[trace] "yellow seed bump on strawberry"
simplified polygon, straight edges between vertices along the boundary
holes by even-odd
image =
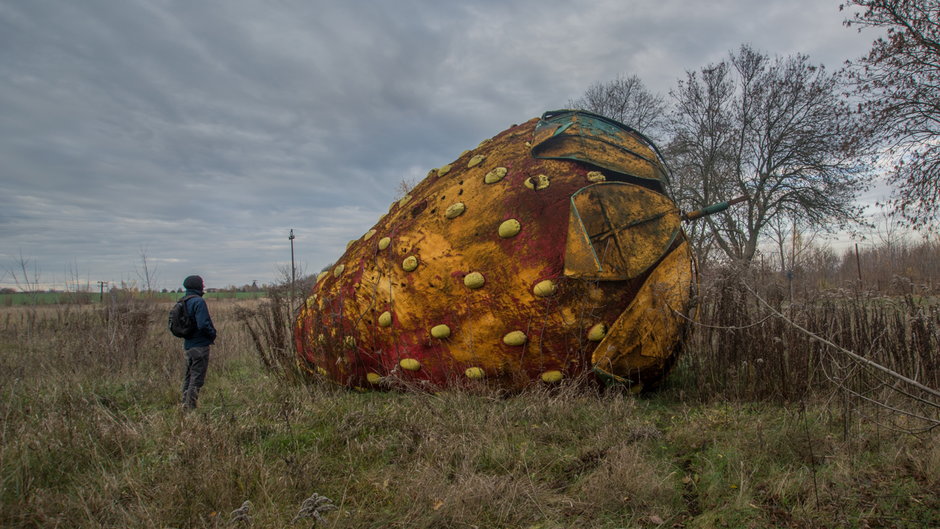
[[[421,369],[421,364],[418,360],[411,358],[404,358],[398,363],[403,369],[411,371],[416,371]]]
[[[519,346],[525,344],[527,338],[524,332],[520,331],[513,331],[508,333],[503,337],[503,341],[506,345],[515,346]]]
[[[378,319],[378,323],[380,327],[388,327],[392,325],[392,316],[389,311],[385,311],[380,315]]]
[[[506,175],[508,171],[506,167],[497,167],[487,173],[484,178],[484,183],[489,184],[495,183],[501,181]]]
[[[433,326],[430,333],[433,338],[442,339],[448,338],[450,336],[451,332],[450,328],[444,324]]]
[[[461,215],[465,212],[466,208],[465,204],[461,202],[458,202],[451,205],[446,209],[445,214],[446,219],[453,219]]]
[[[521,230],[521,225],[518,220],[514,219],[510,219],[505,221],[500,225],[498,229],[498,233],[501,238],[509,238],[513,237],[518,234]]]
[[[557,287],[554,281],[550,280],[543,280],[535,285],[533,289],[534,296],[543,297],[549,297],[553,295],[557,292]]]
[[[539,191],[548,188],[550,184],[550,180],[549,177],[543,174],[540,174],[534,177],[528,177],[524,182],[525,187],[534,190]]]
[[[591,341],[601,341],[606,335],[607,329],[606,325],[602,323],[598,323],[589,330],[587,338]]]
[[[477,289],[483,286],[485,282],[484,276],[479,272],[471,272],[464,277],[464,282],[465,286],[471,289]]]

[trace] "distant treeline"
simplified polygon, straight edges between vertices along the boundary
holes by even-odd
[[[97,292],[70,292],[48,291],[46,292],[6,292],[0,293],[0,306],[29,305],[82,304],[99,303],[102,299],[102,295]],[[103,293],[103,301],[135,299],[161,301],[173,301],[181,297],[183,293],[173,292],[142,292],[127,290],[114,290]],[[267,297],[267,291],[240,292],[236,291],[215,291],[204,294],[207,299],[255,299]]]
[[[878,243],[873,246],[850,247],[838,252],[825,245],[810,245],[797,248],[795,253],[791,248],[785,248],[784,253],[789,255],[782,265],[778,256],[770,256],[766,259],[760,258],[753,268],[763,274],[767,280],[765,284],[777,283],[790,291],[788,297],[811,298],[823,291],[844,288],[858,289],[875,292],[884,295],[936,295],[940,290],[940,243],[937,239],[915,240],[897,238]]]

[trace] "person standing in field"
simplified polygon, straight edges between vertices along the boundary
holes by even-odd
[[[184,339],[185,371],[182,388],[182,405],[184,409],[190,410],[196,407],[199,392],[204,383],[209,361],[210,347],[214,342],[217,334],[211,319],[206,302],[203,298],[204,290],[204,283],[202,278],[196,274],[186,278],[183,282],[183,286],[186,290],[185,296],[191,298],[185,301],[187,311],[194,319],[197,329],[191,337]]]

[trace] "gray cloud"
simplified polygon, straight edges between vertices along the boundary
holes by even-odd
[[[414,0],[398,2],[248,1],[48,1],[0,3],[0,254],[0,270],[22,255],[36,262],[47,281],[64,281],[64,268],[73,267],[92,281],[134,279],[142,248],[159,268],[160,285],[174,289],[181,278],[195,270],[216,285],[272,280],[289,257],[288,230],[294,228],[299,259],[313,272],[336,259],[349,239],[360,236],[387,208],[401,179],[415,179],[510,125],[564,105],[593,82],[635,72],[653,89],[666,93],[686,71],[720,59],[744,41],[774,54],[805,53],[832,68],[864,52],[872,37],[841,28],[837,2],[720,0],[707,3],[661,1],[544,1],[446,3]]]

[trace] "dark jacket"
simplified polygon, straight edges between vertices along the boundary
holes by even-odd
[[[202,292],[197,290],[187,289],[185,294],[186,296],[193,295],[197,296],[186,301],[186,308],[188,313],[194,316],[197,326],[196,334],[192,337],[184,340],[184,348],[188,349],[196,347],[205,347],[213,344],[217,334],[213,324],[205,301],[202,297]]]

